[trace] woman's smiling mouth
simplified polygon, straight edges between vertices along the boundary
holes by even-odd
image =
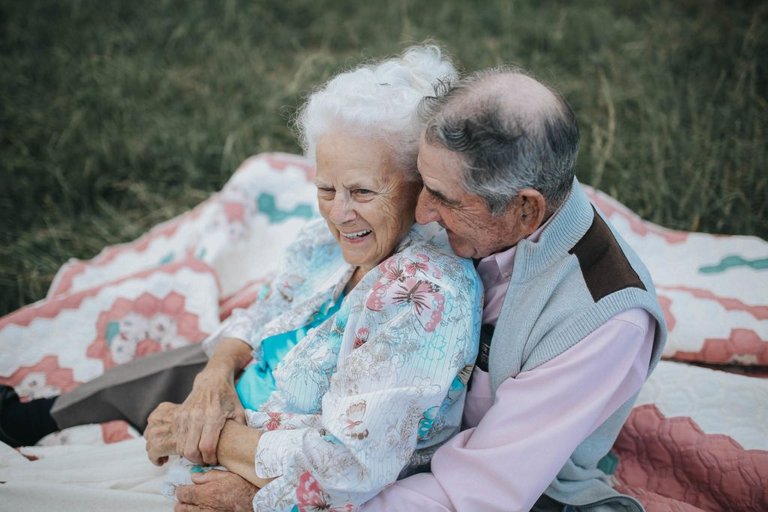
[[[362,238],[366,236],[371,233],[372,233],[372,230],[364,230],[360,231],[351,233],[346,233],[340,232],[343,237],[351,241],[357,240]]]

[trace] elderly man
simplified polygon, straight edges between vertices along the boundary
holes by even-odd
[[[464,430],[434,453],[430,473],[418,474],[397,482],[364,506],[365,511],[404,510],[434,511],[553,510],[643,510],[638,501],[614,492],[598,464],[611,448],[642,384],[660,357],[667,332],[649,275],[635,254],[594,209],[574,177],[579,138],[575,115],[560,95],[518,70],[494,70],[474,74],[438,97],[426,99],[422,113],[427,123],[419,148],[419,170],[424,183],[416,213],[418,223],[439,222],[446,230],[455,253],[475,260],[486,291],[480,354],[471,381],[464,416]],[[177,510],[248,510],[255,488],[235,475],[213,471],[193,478],[198,485],[179,488]]]
[[[418,223],[439,222],[446,230],[455,253],[475,260],[486,290],[481,348],[464,411],[464,430],[435,453],[431,473],[412,476],[393,485],[364,507],[365,511],[392,510],[479,511],[508,510],[572,510],[591,505],[590,510],[643,510],[638,501],[614,492],[598,465],[613,444],[639,390],[660,357],[667,330],[648,272],[633,252],[591,205],[573,174],[580,139],[574,114],[561,96],[519,70],[493,70],[473,75],[440,97],[426,100],[423,111],[428,123],[419,148],[419,170],[424,183],[417,209]]]

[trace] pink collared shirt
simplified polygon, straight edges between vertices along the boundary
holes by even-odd
[[[632,309],[616,315],[563,354],[532,370],[523,372],[503,382],[496,391],[494,400],[488,373],[475,367],[465,406],[462,431],[437,451],[432,462],[432,473],[419,474],[396,482],[362,507],[365,512],[401,510],[436,511],[528,511],[554,478],[579,443],[627,400],[639,390],[646,378],[653,345],[656,322],[644,309]],[[476,267],[485,287],[485,304],[482,323],[496,325],[514,264],[516,246],[485,258]],[[527,238],[535,243],[546,224]]]

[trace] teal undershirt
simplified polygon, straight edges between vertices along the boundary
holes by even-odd
[[[276,388],[273,372],[289,351],[302,339],[306,336],[309,330],[318,326],[337,312],[343,299],[343,294],[334,302],[329,302],[322,306],[319,311],[315,313],[307,324],[297,329],[265,338],[261,344],[262,357],[246,368],[236,384],[236,390],[242,405],[245,409],[258,410]]]

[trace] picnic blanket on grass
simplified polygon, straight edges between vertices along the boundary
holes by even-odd
[[[266,294],[279,256],[304,223],[316,214],[313,166],[300,156],[273,153],[254,156],[243,163],[222,190],[191,210],[154,228],[134,242],[108,247],[90,261],[70,260],[59,270],[45,299],[0,318],[0,383],[12,385],[24,399],[57,395],[97,376],[110,367],[155,352],[202,341],[237,307],[245,307]],[[768,510],[768,378],[768,310],[768,243],[755,237],[709,235],[669,230],[646,221],[609,196],[585,186],[591,198],[641,256],[651,271],[671,331],[664,357],[641,394],[610,458],[617,488],[639,498],[650,512],[665,510]],[[159,498],[158,470],[145,461],[142,440],[125,422],[76,427],[48,436],[37,446],[16,451],[0,446],[0,494],[23,510],[82,509],[84,499],[94,511],[120,501],[122,510],[171,510],[172,502]],[[105,461],[118,456],[127,463],[115,473],[98,469]]]

